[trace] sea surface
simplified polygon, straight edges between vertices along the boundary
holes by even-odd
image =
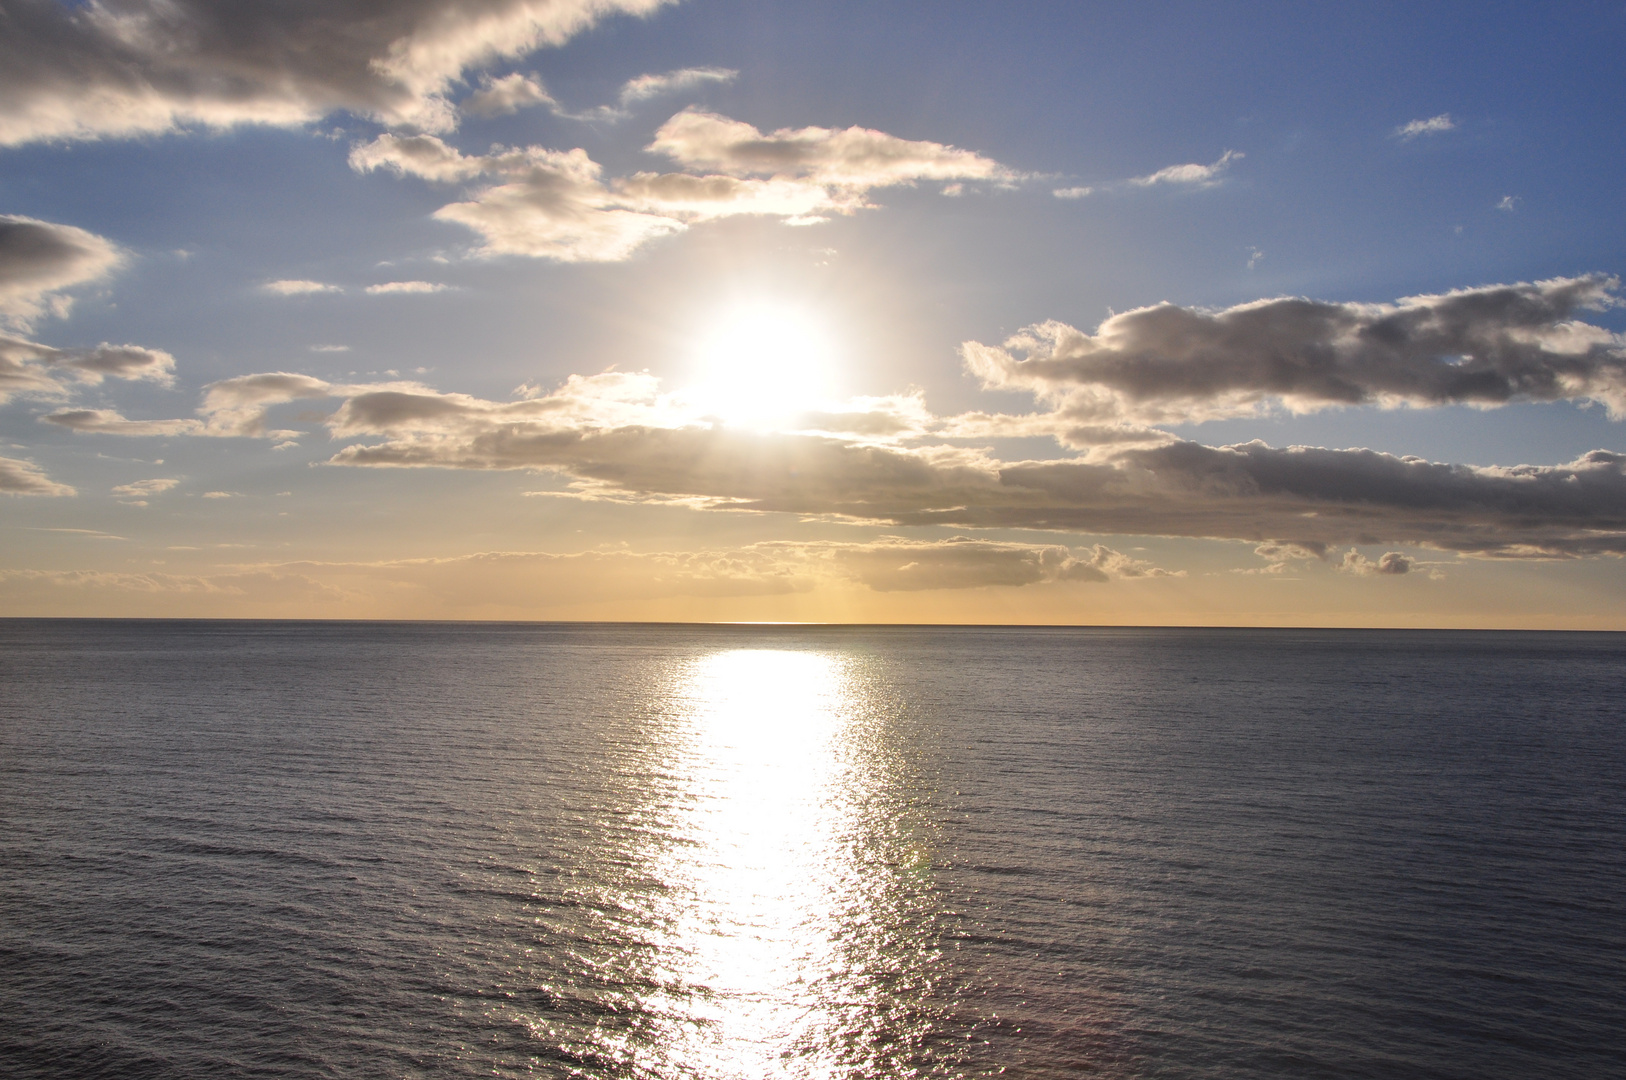
[[[0,1077],[528,1077],[626,1078],[1157,1077],[1596,1078],[1626,1075],[1626,634],[54,621],[0,620]]]

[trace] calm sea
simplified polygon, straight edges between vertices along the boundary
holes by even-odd
[[[0,622],[0,1076],[27,1077],[580,1077],[718,1080],[885,1077],[1601,1077],[1626,1075],[1626,635],[1498,633],[11,621]]]

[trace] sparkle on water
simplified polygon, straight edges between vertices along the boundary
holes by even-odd
[[[900,1039],[880,1037],[888,1011],[879,991],[878,957],[891,969],[912,958],[872,940],[886,934],[885,915],[899,906],[875,894],[892,890],[899,861],[876,832],[886,756],[859,731],[860,698],[848,660],[815,652],[745,649],[715,653],[692,662],[674,699],[682,704],[661,745],[662,766],[679,784],[662,829],[651,832],[645,857],[658,886],[644,925],[652,927],[649,990],[638,1004],[653,1025],[616,1049],[615,1056],[646,1075],[706,1078],[767,1077],[819,1078],[851,1075],[854,1053],[872,1059]]]

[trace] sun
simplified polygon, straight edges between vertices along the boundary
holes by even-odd
[[[820,407],[832,394],[837,358],[827,323],[806,307],[777,301],[756,300],[726,308],[695,342],[693,359],[697,376],[686,395],[705,413],[729,423],[758,427],[783,424],[801,413]]]

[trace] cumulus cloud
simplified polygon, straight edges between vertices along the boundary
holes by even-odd
[[[1345,572],[1365,576],[1387,576],[1404,575],[1410,573],[1413,567],[1412,560],[1400,552],[1385,552],[1376,562],[1372,561],[1352,547],[1343,555],[1339,568]]]
[[[63,290],[102,279],[120,265],[123,256],[112,242],[77,227],[52,223],[14,215],[0,215],[0,325],[26,332],[34,321],[46,313],[66,315],[70,301]]]
[[[0,23],[0,145],[42,140],[132,136],[194,126],[221,128],[239,124],[300,125],[341,109],[390,125],[442,131],[454,126],[456,114],[446,95],[464,74],[562,42],[608,15],[649,13],[669,0],[329,0],[320,4],[221,4],[203,0],[104,0],[95,4],[67,5],[48,0],[11,0]]]
[[[413,294],[429,294],[449,290],[449,285],[420,281],[399,281],[371,285],[366,288],[366,293],[370,295]]]
[[[342,293],[343,289],[339,286],[305,279],[286,279],[268,282],[263,286],[266,291],[282,296],[289,296],[332,293]]]
[[[1288,538],[1301,544],[1408,543],[1481,554],[1554,556],[1626,551],[1626,456],[1597,450],[1563,466],[1484,467],[1443,464],[1367,451],[1248,444],[1217,448],[1186,441],[1116,450],[1092,459],[1000,462],[979,451],[946,446],[888,446],[806,434],[749,432],[711,426],[597,425],[564,418],[581,407],[565,392],[522,404],[547,409],[521,421],[515,404],[487,403],[453,395],[362,394],[344,403],[329,423],[340,437],[382,436],[384,441],[346,446],[332,460],[339,465],[552,470],[575,478],[582,496],[680,502],[713,509],[777,511],[897,524],[1050,529],[1081,533],[1186,536],[1264,541]]]
[[[108,377],[126,380],[143,380],[169,385],[173,382],[174,358],[167,352],[131,345],[101,344],[91,348],[58,349],[22,339],[0,336],[0,403],[21,395],[61,397],[68,391],[64,378],[83,384],[98,384]]]
[[[355,388],[332,384],[309,376],[281,371],[231,378],[207,386],[198,418],[132,420],[111,409],[65,409],[43,416],[40,420],[82,433],[140,437],[186,435],[222,437],[255,437],[281,439],[298,436],[300,432],[268,428],[267,423],[271,409],[294,401],[326,398]]]
[[[1055,403],[1082,445],[1114,425],[1185,423],[1256,414],[1277,407],[1300,413],[1346,405],[1421,406],[1460,404],[1488,407],[1519,401],[1591,400],[1604,404],[1616,419],[1626,414],[1626,340],[1576,317],[1582,310],[1613,306],[1616,279],[1593,275],[1405,298],[1391,304],[1336,303],[1295,298],[1263,300],[1215,312],[1166,303],[1111,316],[1091,334],[1054,321],[1029,328],[996,348],[968,341],[961,352],[969,369],[991,387],[1027,390]]]
[[[71,496],[76,494],[75,489],[70,486],[52,481],[43,470],[29,461],[0,457],[0,494],[12,495]]]
[[[1207,166],[1193,163],[1170,166],[1145,176],[1132,178],[1129,183],[1139,186],[1146,187],[1163,184],[1210,187],[1220,182],[1221,175],[1232,162],[1245,156],[1242,152],[1226,150],[1219,159]]]
[[[612,179],[582,150],[495,147],[486,155],[466,155],[434,135],[405,136],[389,133],[353,149],[349,163],[358,171],[384,170],[444,184],[490,178],[465,200],[442,207],[434,217],[463,225],[481,236],[483,255],[525,255],[567,262],[623,260],[654,238],[682,231],[696,223],[740,214],[778,217],[792,224],[806,224],[871,207],[866,196],[871,190],[929,180],[1009,180],[1016,175],[992,160],[943,144],[904,140],[871,129],[788,129],[765,135],[750,125],[705,112],[686,109],[662,126],[649,148],[694,171],[665,173],[643,172]]]
[[[1404,141],[1408,141],[1422,135],[1431,135],[1453,130],[1457,125],[1448,112],[1430,118],[1413,120],[1397,127],[1393,132],[1394,136]]]

